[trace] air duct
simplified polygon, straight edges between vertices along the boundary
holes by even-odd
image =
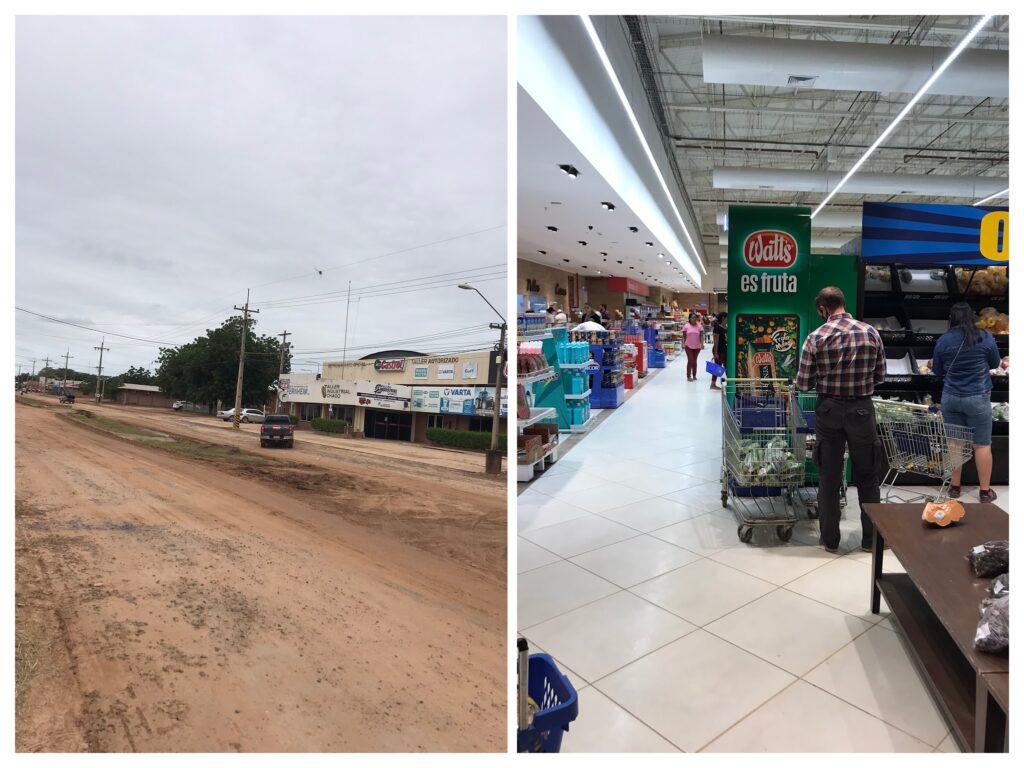
[[[858,194],[907,195],[980,199],[1009,187],[1006,177],[970,177],[946,175],[858,173],[843,188],[842,193]],[[790,192],[813,192],[827,194],[840,182],[844,174],[840,172],[831,172],[746,168],[716,168],[713,172],[713,187],[719,189],[768,190]]]
[[[703,41],[703,78],[706,83],[889,93],[914,93],[944,61],[952,49],[926,46],[903,46],[856,43],[844,43],[745,36],[708,36]],[[1008,51],[968,48],[929,90],[932,95],[1008,98]]]
[[[862,214],[857,211],[851,212],[833,211],[825,210],[812,220],[812,229],[839,229],[860,230],[862,221]],[[717,221],[720,227],[726,229],[727,212],[718,212]]]

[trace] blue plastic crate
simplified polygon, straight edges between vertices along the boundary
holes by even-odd
[[[531,654],[529,658],[528,681],[528,693],[539,708],[527,730],[517,731],[517,752],[559,752],[563,735],[578,715],[578,701],[576,691],[565,675],[561,673],[550,656],[546,654]]]
[[[740,485],[733,479],[729,480],[730,491],[733,496],[745,498],[756,497],[776,497],[781,495],[782,487],[756,486],[758,485],[746,486]]]

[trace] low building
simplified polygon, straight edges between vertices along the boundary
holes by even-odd
[[[126,383],[117,388],[116,401],[120,405],[133,406],[170,407],[176,399],[163,393],[158,386]]]
[[[432,427],[491,432],[493,421],[497,353],[490,349],[451,355],[429,356],[404,350],[390,350],[353,361],[324,363],[322,374],[306,373],[287,374],[279,382],[279,395],[283,407],[300,419],[335,418],[348,420],[354,430],[372,438],[426,442],[426,430]],[[500,428],[505,431],[508,397],[503,387]]]

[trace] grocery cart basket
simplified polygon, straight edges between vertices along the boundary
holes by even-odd
[[[804,426],[797,428],[797,439],[804,439],[806,460],[804,484],[796,489],[796,501],[807,510],[807,516],[815,520],[818,516],[818,485],[820,478],[819,469],[812,459],[814,445],[816,441],[816,412],[817,396],[816,392],[796,392],[798,406],[804,419]],[[848,449],[844,454],[840,491],[840,510],[846,509],[847,501],[847,485],[846,480],[849,455]]]
[[[578,715],[577,691],[561,672],[548,654],[528,654],[528,643],[523,637],[518,642],[518,719],[517,752],[559,752],[563,735]]]
[[[728,507],[731,499],[739,524],[737,533],[741,541],[748,543],[752,540],[754,526],[775,525],[776,533],[783,542],[790,539],[796,522],[795,491],[804,484],[806,457],[806,435],[798,431],[806,428],[806,421],[793,394],[791,381],[783,379],[732,379],[725,381],[722,402],[723,415],[721,497],[723,507]]]
[[[888,502],[913,503],[924,500],[947,500],[953,471],[971,459],[973,451],[973,429],[945,423],[937,406],[874,398],[877,427],[887,452],[889,467],[882,483],[883,499]],[[900,478],[906,473],[913,473],[940,480],[941,486],[935,495],[896,493]]]

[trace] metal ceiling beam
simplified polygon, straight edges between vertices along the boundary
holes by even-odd
[[[907,25],[895,22],[849,21],[840,16],[806,17],[771,16],[700,16],[702,20],[758,25],[794,27],[808,27],[835,30],[863,31],[884,33],[901,32],[907,31]],[[664,35],[659,40],[659,47],[663,49],[685,47],[692,38],[691,34]],[[928,30],[928,34],[940,34],[954,36],[962,36],[970,26],[941,26],[935,25]],[[980,33],[979,38],[990,38],[1001,41],[1009,39],[1009,32],[1002,30],[990,29]]]
[[[836,119],[850,118],[855,116],[849,112],[826,110],[803,110],[786,108],[721,106],[690,104],[668,104],[667,108],[674,111],[687,112],[784,115]],[[912,113],[904,120],[909,121],[943,123],[953,122],[983,125],[1008,125],[1008,116],[1003,118],[970,116],[932,115]],[[869,114],[862,117],[862,121],[890,122],[894,115],[883,114]]]

